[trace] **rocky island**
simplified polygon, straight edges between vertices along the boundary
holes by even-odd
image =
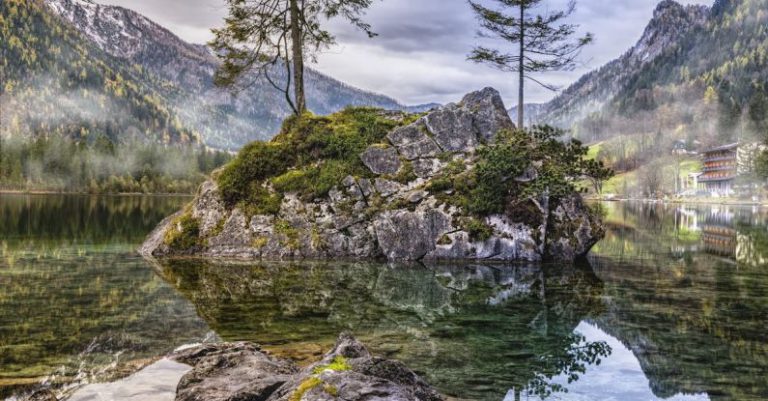
[[[510,261],[572,260],[586,254],[605,232],[597,215],[582,203],[575,182],[588,174],[581,162],[587,150],[576,141],[560,141],[555,130],[544,126],[527,131],[517,129],[510,119],[498,92],[490,87],[467,95],[457,104],[450,104],[419,115],[365,108],[350,108],[324,118],[310,115],[288,118],[279,134],[271,142],[255,142],[245,147],[234,161],[217,172],[202,185],[194,201],[183,210],[164,220],[151,234],[139,250],[142,255],[155,257],[178,256],[251,259],[379,259],[412,261],[467,260]]]

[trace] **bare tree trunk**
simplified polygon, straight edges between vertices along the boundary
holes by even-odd
[[[291,30],[292,49],[294,84],[294,93],[296,110],[299,115],[306,111],[306,104],[304,82],[304,68],[303,45],[303,34],[302,32],[300,11],[298,3],[299,0],[290,0]]]
[[[525,32],[524,33],[525,26],[524,22],[525,8],[523,3],[520,6],[520,41],[519,46],[520,44],[519,76],[519,89],[518,112],[518,129],[524,128],[524,81],[525,77],[524,64],[524,46],[525,42],[524,38]]]

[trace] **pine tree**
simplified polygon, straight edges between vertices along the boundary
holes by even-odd
[[[581,49],[593,41],[593,36],[589,33],[582,37],[572,40],[578,26],[560,22],[571,15],[575,9],[575,2],[571,1],[567,9],[542,15],[531,15],[530,11],[542,2],[542,0],[493,0],[499,4],[499,9],[488,8],[476,0],[467,0],[481,23],[481,36],[494,37],[518,46],[517,52],[509,52],[478,46],[471,52],[468,58],[475,62],[488,64],[500,70],[519,73],[518,125],[523,128],[524,120],[524,85],[526,79],[533,81],[550,90],[557,90],[554,86],[546,84],[533,78],[531,73],[563,70],[573,68]]]
[[[249,86],[258,79],[264,78],[273,86],[285,94],[285,100],[298,116],[306,110],[304,82],[305,55],[313,56],[315,52],[335,43],[335,36],[321,27],[321,22],[339,16],[346,19],[371,37],[375,36],[370,26],[360,18],[374,0],[226,0],[230,12],[224,28],[213,30],[215,37],[210,44],[217,52],[223,62],[215,77],[216,84],[236,91]],[[286,79],[283,84],[270,75],[280,63],[286,70]],[[290,92],[292,86],[294,91],[292,100]]]

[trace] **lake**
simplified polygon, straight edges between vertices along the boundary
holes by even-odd
[[[0,399],[9,398],[42,384],[62,387],[121,378],[181,345],[198,342],[250,340],[302,364],[310,363],[328,350],[341,330],[351,331],[377,354],[402,360],[447,396],[476,400],[763,400],[768,398],[768,211],[751,207],[625,203],[600,203],[608,229],[607,237],[596,246],[589,260],[572,265],[442,265],[434,266],[344,262],[246,263],[213,263],[198,261],[147,262],[133,252],[154,225],[190,200],[183,197],[108,197],[4,194],[0,196]]]

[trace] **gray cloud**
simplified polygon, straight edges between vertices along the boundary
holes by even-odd
[[[485,86],[493,86],[501,91],[509,106],[516,103],[516,79],[512,75],[466,61],[466,56],[473,46],[481,41],[476,35],[476,21],[464,0],[381,0],[368,11],[367,19],[379,36],[371,40],[341,20],[330,21],[328,27],[338,38],[338,45],[322,53],[313,67],[329,75],[353,85],[392,96],[408,104],[434,102],[445,103],[458,100],[464,93]],[[581,65],[573,71],[551,73],[541,78],[549,83],[565,86],[587,72],[600,66],[622,54],[638,39],[650,18],[658,0],[579,0],[571,22],[579,24],[582,32],[593,32],[597,42],[583,51]],[[211,38],[210,28],[221,25],[226,11],[222,0],[96,0],[133,9],[158,22],[188,41],[202,43]],[[549,99],[555,94],[528,82],[528,101],[541,102]],[[553,9],[561,8],[569,0],[550,0],[547,5]],[[711,0],[683,0],[684,4],[707,3]]]

